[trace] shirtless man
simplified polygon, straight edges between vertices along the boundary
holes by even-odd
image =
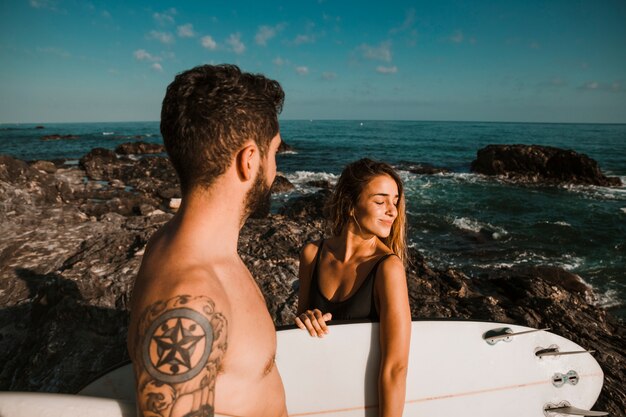
[[[279,84],[260,75],[242,73],[236,66],[214,66],[204,65],[179,74],[168,88],[162,107],[161,130],[167,152],[179,176],[182,192],[182,203],[176,215],[150,238],[134,288],[128,342],[137,383],[136,387],[138,415],[154,417],[259,416],[286,416],[284,388],[274,361],[276,346],[276,333],[261,292],[236,251],[239,232],[249,214],[269,197],[269,190],[276,173],[275,155],[281,141],[277,116],[282,108],[284,94]]]

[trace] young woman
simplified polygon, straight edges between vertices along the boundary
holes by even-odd
[[[300,282],[298,310],[295,321],[298,327],[309,332],[313,337],[322,337],[329,331],[326,322],[330,320],[348,320],[367,319],[380,322],[380,343],[381,359],[379,377],[379,416],[402,416],[405,397],[406,376],[410,338],[411,320],[404,263],[406,259],[405,224],[405,200],[401,179],[390,165],[368,159],[362,159],[346,166],[339,179],[329,204],[332,237],[308,244],[303,249],[300,257],[299,278]]]

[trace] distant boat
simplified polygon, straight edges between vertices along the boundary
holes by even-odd
[[[102,135],[106,136],[115,134],[115,132],[102,132]]]

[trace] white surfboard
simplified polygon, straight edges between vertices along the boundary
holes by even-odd
[[[573,342],[554,334],[521,326],[484,322],[458,321],[413,321],[404,416],[450,417],[467,415],[486,417],[533,417],[570,415],[574,408],[590,410],[600,394],[603,383],[603,372],[591,354]],[[290,327],[277,332],[278,347],[276,361],[285,386],[288,412],[290,416],[336,416],[347,417],[376,416],[378,412],[377,379],[379,366],[378,323],[358,323],[330,325],[330,334],[321,339],[311,337],[304,331]],[[32,397],[22,405],[28,407],[54,398],[73,407],[58,414],[44,414],[51,417],[98,416],[99,409],[106,407],[110,417],[128,417],[128,406],[134,403],[134,378],[129,364],[108,373],[87,386],[76,397],[51,394],[24,394]],[[7,412],[6,404],[15,393],[0,394],[0,416],[17,417],[36,415],[31,413]],[[94,401],[91,407],[72,405],[72,397],[77,401]],[[119,411],[112,411],[116,404]]]

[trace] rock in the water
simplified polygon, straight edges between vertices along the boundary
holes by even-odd
[[[117,156],[115,152],[104,148],[95,148],[80,159],[79,163],[82,169],[83,168],[90,179],[97,180],[110,180],[114,178],[118,175],[119,169],[117,166]]]
[[[138,142],[131,142],[122,144],[115,148],[115,152],[122,155],[147,154],[151,154],[164,153],[166,148],[162,145],[140,141]]]
[[[329,190],[332,189],[333,186],[329,180],[321,179],[319,180],[315,180],[307,181],[305,184],[312,187],[321,188]]]
[[[293,152],[294,149],[284,141],[281,141],[281,142],[277,151],[278,154],[288,152]]]
[[[280,175],[277,175],[272,185],[271,192],[272,193],[283,193],[288,192],[294,189],[295,187],[288,179]]]
[[[574,184],[608,186],[621,186],[621,180],[616,177],[606,177],[601,171],[596,161],[583,154],[554,147],[535,145],[490,145],[477,151],[477,159],[472,162],[471,171],[485,175],[498,176],[520,182],[557,184]]]
[[[327,189],[323,189],[315,193],[289,200],[280,210],[279,213],[293,219],[302,218],[321,219],[325,217],[324,209],[327,201],[331,193]]]
[[[70,140],[79,139],[80,137],[76,135],[70,135],[72,134],[64,135],[57,134],[54,134],[50,135],[46,135],[41,137],[41,139],[45,141],[56,140]]]

